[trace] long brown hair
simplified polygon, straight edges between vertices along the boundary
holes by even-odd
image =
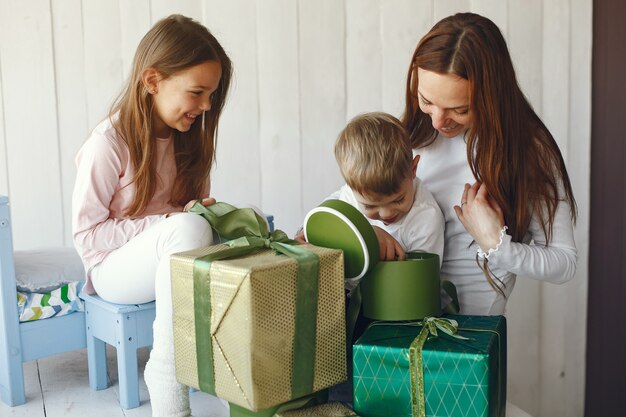
[[[127,143],[135,173],[132,180],[136,186],[134,198],[127,211],[127,215],[134,216],[141,214],[154,194],[157,177],[155,166],[155,136],[153,128],[153,100],[142,81],[142,75],[147,68],[154,68],[166,79],[177,72],[208,61],[220,62],[222,73],[219,85],[211,98],[211,109],[205,113],[204,130],[200,123],[194,123],[188,132],[173,131],[174,147],[177,175],[172,190],[170,203],[182,206],[192,199],[200,197],[204,193],[215,157],[218,123],[226,98],[232,74],[232,64],[224,49],[206,27],[190,18],[180,15],[172,15],[157,22],[141,40],[135,54],[131,74],[125,87],[113,105],[110,113],[116,133]],[[117,118],[112,117],[118,112]]]
[[[570,182],[560,150],[552,135],[534,111],[518,86],[512,62],[504,39],[498,27],[487,18],[471,13],[461,13],[442,19],[421,39],[414,52],[408,74],[406,94],[406,106],[402,121],[410,136],[414,148],[426,147],[436,139],[438,133],[432,126],[430,117],[418,108],[418,68],[442,74],[453,74],[469,81],[470,108],[475,118],[465,134],[468,161],[475,178],[485,184],[491,196],[502,210],[513,241],[520,242],[527,233],[532,215],[537,215],[548,241],[551,241],[553,220],[560,199],[569,203],[572,220],[576,220],[577,210]]]

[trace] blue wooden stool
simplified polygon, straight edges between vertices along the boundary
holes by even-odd
[[[139,379],[137,355],[137,349],[152,345],[153,338],[152,331],[152,326],[155,316],[155,301],[143,304],[116,304],[104,301],[98,295],[90,295],[83,292],[80,296],[84,300],[87,340],[89,380],[90,387],[95,390],[101,390],[108,387],[106,355],[106,343],[116,348],[117,358],[120,405],[125,409],[139,407]]]

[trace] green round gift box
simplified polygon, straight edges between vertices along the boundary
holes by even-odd
[[[439,256],[435,254],[418,252],[407,253],[407,261],[379,261],[379,246],[375,232],[365,217],[354,206],[339,200],[327,200],[307,214],[304,224],[305,237],[308,242],[318,246],[340,249],[344,251],[345,275],[347,279],[361,279],[363,315],[370,319],[387,321],[420,320],[427,316],[439,316],[441,312],[440,297]]]

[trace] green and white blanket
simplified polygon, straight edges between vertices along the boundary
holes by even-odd
[[[65,284],[58,288],[46,293],[34,293],[18,292],[17,295],[19,318],[20,322],[24,322],[66,315],[76,311],[83,311],[82,301],[78,298],[78,294],[84,283],[83,281],[76,281]]]

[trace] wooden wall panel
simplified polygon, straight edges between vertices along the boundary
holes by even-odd
[[[123,72],[122,63],[120,10],[118,2],[114,1],[102,2],[88,2],[82,2],[83,35],[84,49],[84,70],[87,101],[87,121],[90,131],[107,116],[114,100],[122,90],[125,79]]]
[[[437,0],[433,2],[433,18],[432,20],[433,24],[446,17],[460,12],[466,12],[470,11],[470,0]]]
[[[396,0],[392,2],[385,1],[381,3],[383,59],[382,87],[383,91],[383,110],[400,117],[405,105],[405,94],[408,69],[412,55],[419,41],[432,26],[433,2],[425,0]]]
[[[543,14],[542,69],[542,119],[553,135],[563,153],[564,157],[567,157],[568,138],[569,100],[570,70],[570,0],[555,0],[543,3]]]
[[[519,85],[536,112],[541,116],[542,106],[542,47],[543,43],[542,0],[527,0],[523,2],[517,1],[509,1],[509,16],[507,32],[507,41],[514,64]]]
[[[88,136],[90,131],[87,120],[87,100],[85,82],[83,42],[83,30],[80,0],[52,2],[52,16],[54,56],[54,71],[57,90],[56,99],[58,111],[57,118],[60,148],[60,157],[61,183],[64,233],[64,244],[72,246],[71,225],[71,200],[76,172],[74,160],[77,152]]]
[[[298,3],[291,0],[273,0],[257,3],[258,78],[259,82],[259,151],[261,188],[260,205],[265,212],[275,215],[275,226],[292,236],[303,221],[301,157],[301,100],[299,84],[298,25]]]
[[[141,39],[151,27],[153,23],[151,20],[151,8],[149,0],[119,0],[121,37],[120,41],[122,64],[122,75],[125,82],[130,75],[132,64],[137,47]]]
[[[32,2],[4,1],[0,3],[0,16],[5,16],[0,27],[0,36],[3,40],[0,55],[2,66],[3,105],[8,175],[14,231],[14,243],[15,247],[52,245],[63,241],[63,224],[57,117],[50,5],[48,1],[41,0]]]
[[[469,10],[474,13],[486,16],[497,25],[505,38],[508,42],[508,33],[509,9],[507,1],[495,0],[470,0],[470,5]]]
[[[344,43],[345,29],[344,1],[328,0],[313,2],[302,0],[299,3],[299,46],[302,143],[302,180],[303,204],[305,212],[316,206],[343,183],[334,156],[333,150],[336,137],[345,124],[346,116],[345,45]]]
[[[380,110],[382,106],[382,70],[383,64],[382,60],[383,48],[381,34],[381,3],[377,0],[346,0],[346,35],[345,39],[346,47],[346,99],[347,121],[360,113]]]
[[[233,63],[234,69],[230,95],[220,121],[217,154],[217,164],[212,175],[212,193],[218,200],[230,202],[234,204],[246,203],[260,205],[260,186],[261,162],[259,158],[259,120],[257,47],[256,4],[248,0],[239,0],[226,2],[212,0],[206,2],[204,21],[226,51]]]
[[[198,0],[150,0],[151,10],[151,22],[154,23],[164,17],[174,14],[181,14],[195,19],[202,22],[205,17],[208,10],[210,11],[212,5],[210,1],[205,2]]]
[[[568,69],[570,65],[570,36],[570,23],[569,0],[543,2],[543,46],[542,69],[542,119],[555,138],[565,158],[567,158],[569,125],[569,98],[570,74]],[[568,400],[564,382],[565,362],[564,352],[566,342],[565,333],[565,325],[567,306],[569,298],[563,287],[543,283],[542,294],[542,317],[540,331],[540,352],[541,388],[550,387],[551,396],[541,396],[540,409],[541,416],[566,417],[562,405]]]
[[[585,366],[586,344],[587,302],[589,269],[590,223],[591,142],[590,137],[592,130],[591,126],[592,92],[591,78],[592,44],[592,2],[585,0],[572,0],[570,7],[570,43],[569,128],[567,154],[568,170],[578,206],[579,214],[575,230],[575,236],[578,252],[577,272],[573,280],[566,284],[563,289],[567,296],[568,301],[565,306],[564,353],[564,389],[566,396],[561,413],[566,416],[582,416],[585,408]]]
[[[509,337],[508,384],[508,398],[515,404],[521,407],[534,416],[539,416],[539,399],[542,395],[542,388],[540,384],[540,335],[539,331],[541,320],[541,293],[542,283],[519,276],[515,288],[507,307],[507,316],[510,330]],[[542,0],[530,0],[526,2],[508,2],[508,12],[507,41],[520,87],[537,112],[541,117],[542,77]]]

